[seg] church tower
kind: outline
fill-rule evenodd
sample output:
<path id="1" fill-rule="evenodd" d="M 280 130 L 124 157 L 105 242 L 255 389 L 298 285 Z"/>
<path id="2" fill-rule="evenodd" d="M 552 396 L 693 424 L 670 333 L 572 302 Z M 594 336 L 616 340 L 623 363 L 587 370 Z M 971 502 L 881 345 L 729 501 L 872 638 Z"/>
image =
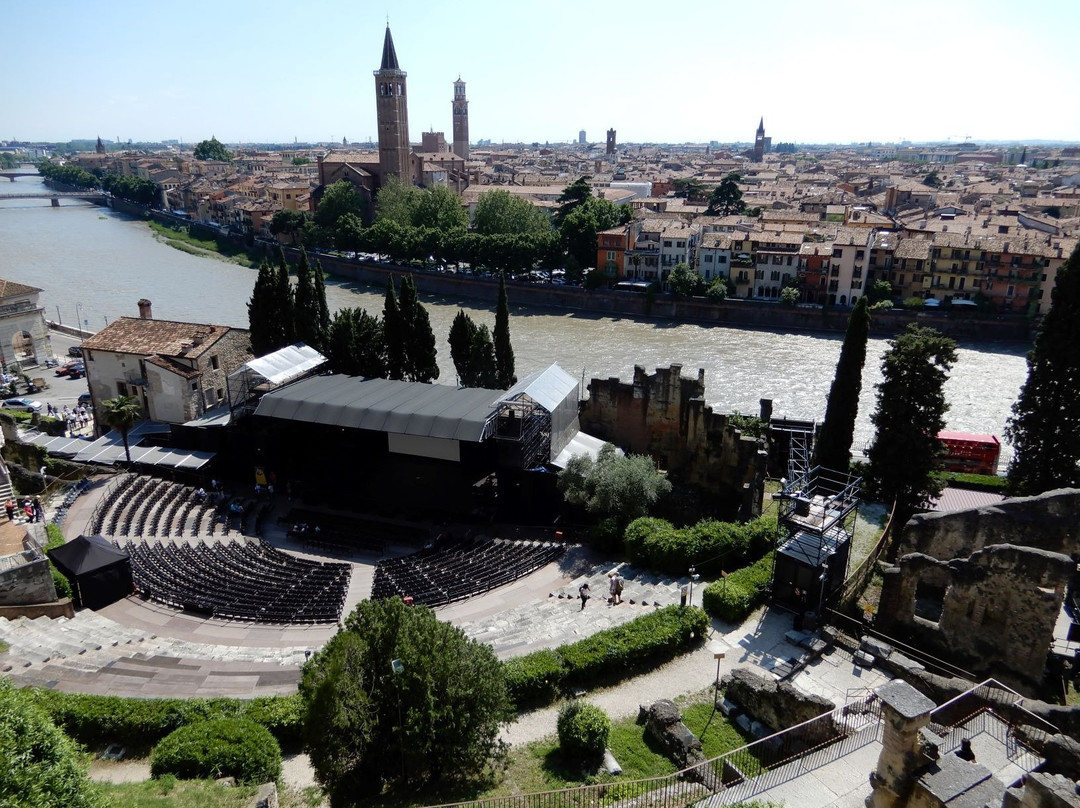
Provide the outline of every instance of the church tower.
<path id="1" fill-rule="evenodd" d="M 104 143 L 98 135 L 95 150 L 96 154 L 106 154 L 106 149 Z"/>
<path id="2" fill-rule="evenodd" d="M 376 88 L 378 140 L 381 181 L 394 175 L 408 183 L 412 183 L 409 134 L 407 111 L 406 72 L 400 69 L 390 30 L 387 24 L 380 69 L 374 72 Z"/>
<path id="3" fill-rule="evenodd" d="M 452 151 L 458 156 L 465 160 L 469 159 L 468 103 L 465 91 L 465 83 L 460 78 L 454 82 L 454 96 L 452 105 L 453 115 L 453 140 Z"/>
<path id="4" fill-rule="evenodd" d="M 765 131 L 762 117 L 759 122 L 759 126 L 756 132 L 753 153 L 753 162 L 762 162 L 765 151 L 766 140 L 765 135 Z"/>

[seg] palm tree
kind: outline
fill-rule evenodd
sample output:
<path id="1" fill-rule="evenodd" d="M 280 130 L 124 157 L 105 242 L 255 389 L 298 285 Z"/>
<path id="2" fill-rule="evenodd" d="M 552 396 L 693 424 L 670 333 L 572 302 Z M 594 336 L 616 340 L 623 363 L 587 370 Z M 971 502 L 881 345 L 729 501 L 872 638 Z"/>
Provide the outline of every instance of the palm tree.
<path id="1" fill-rule="evenodd" d="M 111 427 L 117 429 L 121 434 L 126 454 L 127 464 L 131 463 L 130 451 L 128 443 L 128 434 L 132 427 L 142 419 L 143 415 L 141 405 L 136 398 L 124 394 L 113 398 L 102 401 L 104 421 Z"/>

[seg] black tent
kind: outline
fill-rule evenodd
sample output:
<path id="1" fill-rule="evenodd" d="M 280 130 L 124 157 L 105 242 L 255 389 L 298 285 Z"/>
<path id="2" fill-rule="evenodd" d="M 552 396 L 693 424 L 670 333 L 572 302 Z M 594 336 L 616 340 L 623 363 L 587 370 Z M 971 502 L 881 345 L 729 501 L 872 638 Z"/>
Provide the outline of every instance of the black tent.
<path id="1" fill-rule="evenodd" d="M 133 583 L 129 553 L 119 549 L 104 537 L 82 535 L 46 553 L 59 571 L 71 582 L 76 605 L 93 609 L 101 608 L 132 593 Z"/>

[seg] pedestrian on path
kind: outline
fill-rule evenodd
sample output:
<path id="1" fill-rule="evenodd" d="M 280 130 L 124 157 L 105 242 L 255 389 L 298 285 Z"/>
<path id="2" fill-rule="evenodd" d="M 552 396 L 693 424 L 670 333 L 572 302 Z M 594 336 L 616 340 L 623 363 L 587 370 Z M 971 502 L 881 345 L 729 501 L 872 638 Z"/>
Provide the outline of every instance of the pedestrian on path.
<path id="1" fill-rule="evenodd" d="M 579 588 L 579 597 L 581 600 L 581 611 L 585 608 L 587 601 L 590 597 L 591 590 L 588 582 L 584 582 Z"/>
<path id="2" fill-rule="evenodd" d="M 5 503 L 5 508 L 9 521 L 14 521 L 15 507 L 15 502 L 9 498 Z"/>
<path id="3" fill-rule="evenodd" d="M 614 586 L 614 600 L 616 605 L 622 604 L 622 596 L 624 585 L 624 580 L 618 571 L 615 571 L 613 580 Z"/>
<path id="4" fill-rule="evenodd" d="M 608 572 L 609 584 L 609 605 L 615 605 L 617 592 L 616 576 L 614 572 Z"/>

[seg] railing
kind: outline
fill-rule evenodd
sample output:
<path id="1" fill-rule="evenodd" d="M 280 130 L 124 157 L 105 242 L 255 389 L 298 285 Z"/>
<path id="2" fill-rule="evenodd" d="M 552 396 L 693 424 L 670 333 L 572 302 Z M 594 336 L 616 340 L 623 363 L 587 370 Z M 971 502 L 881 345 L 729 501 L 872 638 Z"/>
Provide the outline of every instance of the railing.
<path id="1" fill-rule="evenodd" d="M 679 772 L 661 777 L 584 786 L 568 789 L 445 804 L 434 808 L 594 808 L 598 806 L 619 806 L 623 808 L 677 808 L 704 801 L 711 807 L 738 803 L 834 761 L 870 743 L 881 740 L 881 704 L 873 694 L 863 699 Z"/>
<path id="2" fill-rule="evenodd" d="M 894 519 L 896 508 L 895 501 L 884 529 L 877 542 L 866 557 L 845 581 L 843 585 L 831 598 L 841 609 L 850 608 L 854 603 L 859 594 L 863 592 L 874 571 L 877 562 L 890 540 L 894 527 Z"/>

